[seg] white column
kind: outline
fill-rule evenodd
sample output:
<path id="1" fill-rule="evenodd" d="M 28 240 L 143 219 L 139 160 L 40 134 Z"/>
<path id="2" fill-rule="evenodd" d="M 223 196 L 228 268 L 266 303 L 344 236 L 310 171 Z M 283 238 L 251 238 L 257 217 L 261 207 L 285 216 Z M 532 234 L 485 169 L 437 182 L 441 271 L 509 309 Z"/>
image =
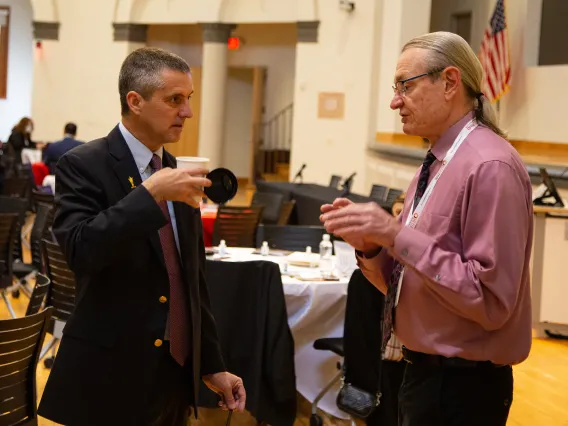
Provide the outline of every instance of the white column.
<path id="1" fill-rule="evenodd" d="M 225 113 L 227 78 L 227 41 L 230 34 L 235 25 L 222 23 L 206 23 L 201 25 L 203 30 L 203 47 L 200 114 L 199 131 L 199 143 L 198 150 L 199 156 L 210 158 L 210 169 L 222 166 L 223 143 L 225 126 Z"/>

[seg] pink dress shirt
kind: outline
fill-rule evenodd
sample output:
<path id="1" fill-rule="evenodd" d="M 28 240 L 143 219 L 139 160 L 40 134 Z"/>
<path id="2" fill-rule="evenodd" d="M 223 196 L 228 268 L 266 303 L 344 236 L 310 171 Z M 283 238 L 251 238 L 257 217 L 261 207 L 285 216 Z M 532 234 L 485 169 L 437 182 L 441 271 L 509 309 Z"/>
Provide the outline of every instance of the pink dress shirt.
<path id="1" fill-rule="evenodd" d="M 395 239 L 395 246 L 370 259 L 358 258 L 359 266 L 366 277 L 380 288 L 389 282 L 394 257 L 406 266 L 399 301 L 396 308 L 395 333 L 405 347 L 418 352 L 512 365 L 528 358 L 531 344 L 531 305 L 529 268 L 533 231 L 532 187 L 526 168 L 518 153 L 507 141 L 480 124 L 465 140 L 445 170 L 426 205 L 415 230 L 405 226 Z M 470 113 L 445 132 L 431 149 L 437 159 L 430 168 L 430 180 L 437 174 L 444 157 L 460 131 L 474 115 Z M 405 224 L 416 188 L 419 169 L 408 189 L 404 210 L 399 218 Z"/>

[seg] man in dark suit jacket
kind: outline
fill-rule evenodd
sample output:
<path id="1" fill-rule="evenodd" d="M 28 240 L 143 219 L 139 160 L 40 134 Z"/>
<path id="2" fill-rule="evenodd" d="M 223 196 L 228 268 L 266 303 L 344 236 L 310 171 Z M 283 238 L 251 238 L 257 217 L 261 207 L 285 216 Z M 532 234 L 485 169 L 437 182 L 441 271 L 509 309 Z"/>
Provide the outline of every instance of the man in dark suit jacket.
<path id="1" fill-rule="evenodd" d="M 69 426 L 111 425 L 154 426 L 186 426 L 191 405 L 195 406 L 200 380 L 222 396 L 222 408 L 244 410 L 246 396 L 241 379 L 225 371 L 204 278 L 205 256 L 198 200 L 204 195 L 200 188 L 211 185 L 203 170 L 176 169 L 176 159 L 163 149 L 164 144 L 179 141 L 185 119 L 192 116 L 189 98 L 193 91 L 189 67 L 182 58 L 158 49 L 142 48 L 131 53 L 122 64 L 119 80 L 122 120 L 107 136 L 75 148 L 59 160 L 56 176 L 56 212 L 53 231 L 77 280 L 76 308 L 65 326 L 59 350 L 39 407 L 39 415 Z"/>
<path id="2" fill-rule="evenodd" d="M 55 174 L 56 166 L 60 158 L 68 151 L 82 144 L 83 142 L 76 140 L 77 128 L 76 124 L 72 123 L 66 123 L 64 130 L 64 138 L 59 141 L 47 144 L 43 151 L 43 161 L 48 167 L 51 174 Z"/>

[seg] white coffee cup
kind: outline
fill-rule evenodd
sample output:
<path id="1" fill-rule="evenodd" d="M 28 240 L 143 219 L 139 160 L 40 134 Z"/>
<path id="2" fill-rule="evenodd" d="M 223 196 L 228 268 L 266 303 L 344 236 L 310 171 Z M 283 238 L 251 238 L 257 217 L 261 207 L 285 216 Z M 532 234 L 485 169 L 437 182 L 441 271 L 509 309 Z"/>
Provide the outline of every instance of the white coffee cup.
<path id="1" fill-rule="evenodd" d="M 210 160 L 208 158 L 200 157 L 195 157 L 184 156 L 180 157 L 176 157 L 177 163 L 177 167 L 181 169 L 195 169 L 199 168 L 208 169 Z"/>
<path id="2" fill-rule="evenodd" d="M 195 169 L 204 169 L 208 170 L 209 166 L 210 158 L 198 157 L 180 156 L 182 157 L 176 157 L 177 163 L 177 167 L 180 169 L 186 169 L 190 170 Z M 193 197 L 196 202 L 201 202 L 201 197 Z"/>

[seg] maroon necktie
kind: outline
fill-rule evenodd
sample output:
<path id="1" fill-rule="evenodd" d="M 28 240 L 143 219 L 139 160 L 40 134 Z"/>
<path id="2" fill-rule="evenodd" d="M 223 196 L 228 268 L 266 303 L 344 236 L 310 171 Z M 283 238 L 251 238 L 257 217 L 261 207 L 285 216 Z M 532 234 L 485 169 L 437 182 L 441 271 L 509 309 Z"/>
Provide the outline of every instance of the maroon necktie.
<path id="1" fill-rule="evenodd" d="M 163 213 L 169 222 L 159 230 L 160 240 L 170 285 L 169 308 L 169 327 L 170 349 L 171 354 L 178 364 L 183 366 L 189 355 L 189 318 L 186 297 L 183 287 L 182 271 L 180 259 L 175 240 L 174 233 L 168 208 L 167 201 L 163 200 L 159 202 Z M 154 153 L 150 163 L 153 173 L 162 169 L 162 163 L 161 158 Z"/>
<path id="2" fill-rule="evenodd" d="M 385 299 L 383 317 L 382 338 L 383 336 L 382 347 L 383 353 L 391 336 L 395 318 L 394 311 L 396 296 L 400 278 L 404 265 L 395 259 L 392 273 L 390 277 L 390 281 Z M 414 200 L 413 210 L 417 207 L 428 185 L 429 175 L 429 169 L 431 165 L 436 158 L 433 153 L 429 150 L 423 162 L 422 168 L 420 173 Z"/>

